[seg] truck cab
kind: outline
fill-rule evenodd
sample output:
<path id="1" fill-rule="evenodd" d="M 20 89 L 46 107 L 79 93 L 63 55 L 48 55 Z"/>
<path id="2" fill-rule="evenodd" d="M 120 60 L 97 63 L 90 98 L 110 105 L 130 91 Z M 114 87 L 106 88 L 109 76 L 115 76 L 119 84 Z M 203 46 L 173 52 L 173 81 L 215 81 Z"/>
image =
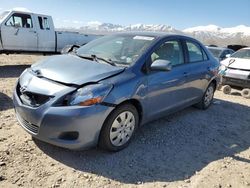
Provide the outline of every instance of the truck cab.
<path id="1" fill-rule="evenodd" d="M 42 51 L 47 52 L 55 51 L 55 45 L 56 39 L 54 27 L 53 22 L 51 16 L 41 15 L 25 12 L 12 11 L 4 13 L 7 14 L 1 23 L 1 40 L 2 48 L 5 50 L 28 51 Z"/>
<path id="2" fill-rule="evenodd" d="M 98 36 L 92 35 L 81 34 L 77 32 L 72 32 L 56 31 L 54 26 L 52 17 L 47 15 L 38 14 L 29 12 L 11 10 L 13 11 L 4 11 L 0 16 L 0 51 L 17 52 L 44 52 L 57 53 L 61 51 L 61 49 L 67 45 L 81 45 L 85 44 L 91 40 L 95 39 Z"/>

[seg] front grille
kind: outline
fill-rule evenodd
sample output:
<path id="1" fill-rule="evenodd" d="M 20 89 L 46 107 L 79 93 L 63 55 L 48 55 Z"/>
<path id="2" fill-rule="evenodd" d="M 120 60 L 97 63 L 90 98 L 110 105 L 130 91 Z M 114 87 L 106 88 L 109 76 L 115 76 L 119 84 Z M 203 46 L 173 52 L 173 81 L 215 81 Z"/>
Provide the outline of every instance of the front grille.
<path id="1" fill-rule="evenodd" d="M 239 79 L 233 78 L 228 77 L 227 80 L 231 82 L 239 83 L 242 84 L 240 83 L 245 84 L 243 83 L 247 84 L 250 84 L 250 81 L 248 80 Z"/>
<path id="2" fill-rule="evenodd" d="M 38 126 L 31 123 L 22 118 L 18 113 L 17 111 L 16 114 L 16 115 L 19 122 L 25 129 L 33 134 L 38 134 L 39 128 Z"/>
<path id="3" fill-rule="evenodd" d="M 21 100 L 23 104 L 34 107 L 38 107 L 43 104 L 50 100 L 51 97 L 52 99 L 52 96 L 42 95 L 44 94 L 39 94 L 28 91 L 23 91 L 21 88 L 20 84 L 18 83 L 16 90 L 20 100 Z"/>
<path id="4" fill-rule="evenodd" d="M 233 78 L 227 77 L 223 77 L 222 81 L 223 85 L 227 85 L 236 86 L 244 88 L 250 88 L 250 80 L 246 79 L 248 80 Z"/>

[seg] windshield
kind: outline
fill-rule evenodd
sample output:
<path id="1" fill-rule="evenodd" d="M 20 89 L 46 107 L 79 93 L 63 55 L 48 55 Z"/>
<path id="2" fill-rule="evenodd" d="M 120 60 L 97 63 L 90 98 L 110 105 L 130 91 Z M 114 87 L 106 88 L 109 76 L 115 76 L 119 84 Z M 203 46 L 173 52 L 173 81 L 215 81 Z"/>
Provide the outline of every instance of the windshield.
<path id="1" fill-rule="evenodd" d="M 223 50 L 211 48 L 208 48 L 209 50 L 213 55 L 215 57 L 219 58 L 222 51 Z"/>
<path id="2" fill-rule="evenodd" d="M 234 53 L 231 57 L 238 58 L 246 59 L 250 59 L 250 49 L 242 49 Z"/>
<path id="3" fill-rule="evenodd" d="M 132 35 L 111 35 L 109 36 L 105 36 L 88 43 L 77 50 L 77 55 L 82 56 L 89 56 L 94 55 L 98 57 L 107 59 L 113 62 L 117 65 L 130 65 L 134 63 L 149 46 L 155 38 L 153 37 L 146 36 Z"/>
<path id="4" fill-rule="evenodd" d="M 1 13 L 0 15 L 0 19 L 1 21 L 4 17 L 5 19 L 5 16 L 9 14 L 9 11 L 5 11 Z"/>

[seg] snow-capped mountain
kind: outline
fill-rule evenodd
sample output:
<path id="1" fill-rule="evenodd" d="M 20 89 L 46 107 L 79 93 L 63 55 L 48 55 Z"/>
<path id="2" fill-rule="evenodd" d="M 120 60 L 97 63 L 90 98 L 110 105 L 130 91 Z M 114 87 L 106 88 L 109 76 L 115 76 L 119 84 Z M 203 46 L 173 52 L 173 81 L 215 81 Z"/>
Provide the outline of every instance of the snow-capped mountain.
<path id="1" fill-rule="evenodd" d="M 107 23 L 103 23 L 96 21 L 92 21 L 90 22 L 89 22 L 85 25 L 79 28 L 82 30 L 91 31 L 106 31 L 110 32 L 114 31 L 118 31 L 124 27 L 118 24 Z"/>
<path id="2" fill-rule="evenodd" d="M 113 32 L 132 31 L 158 31 L 172 33 L 182 33 L 181 31 L 177 30 L 170 26 L 162 24 L 137 24 L 125 26 L 119 25 L 120 24 L 103 23 L 96 21 L 92 21 L 94 22 L 88 22 L 84 27 L 83 25 L 80 29 L 82 30 L 89 31 L 97 32 L 95 31 L 102 32 Z"/>
<path id="3" fill-rule="evenodd" d="M 250 27 L 245 26 L 241 25 L 235 27 L 227 28 L 223 28 L 215 25 L 201 26 L 184 29 L 183 31 L 179 30 L 167 25 L 161 24 L 138 24 L 123 26 L 123 25 L 108 23 L 103 23 L 96 21 L 92 21 L 81 27 L 77 30 L 84 33 L 89 33 L 104 34 L 116 32 L 135 31 L 144 31 L 163 32 L 170 33 L 185 34 L 196 38 L 204 43 L 204 44 L 209 45 L 213 44 L 218 46 L 237 45 L 241 45 L 250 46 Z M 72 30 L 71 28 L 67 30 Z"/>
<path id="4" fill-rule="evenodd" d="M 214 25 L 209 25 L 207 26 L 201 26 L 190 28 L 183 30 L 183 32 L 192 36 L 196 38 L 206 44 L 214 44 L 220 46 L 226 46 L 229 44 L 233 44 L 250 46 L 250 27 L 244 26 L 245 25 L 240 25 L 235 27 L 227 28 L 222 28 L 218 26 Z"/>

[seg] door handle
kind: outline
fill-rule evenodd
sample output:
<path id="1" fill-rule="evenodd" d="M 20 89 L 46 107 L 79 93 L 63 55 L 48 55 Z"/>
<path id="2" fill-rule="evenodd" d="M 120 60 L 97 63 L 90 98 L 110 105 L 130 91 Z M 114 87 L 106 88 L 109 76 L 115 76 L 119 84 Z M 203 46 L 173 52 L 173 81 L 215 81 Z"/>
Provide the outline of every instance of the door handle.
<path id="1" fill-rule="evenodd" d="M 35 31 L 28 31 L 32 33 L 38 33 Z"/>
<path id="2" fill-rule="evenodd" d="M 19 31 L 19 29 L 18 27 L 15 33 L 15 35 L 18 35 Z"/>
<path id="3" fill-rule="evenodd" d="M 183 73 L 184 77 L 186 77 L 190 74 L 187 72 L 185 72 Z"/>

